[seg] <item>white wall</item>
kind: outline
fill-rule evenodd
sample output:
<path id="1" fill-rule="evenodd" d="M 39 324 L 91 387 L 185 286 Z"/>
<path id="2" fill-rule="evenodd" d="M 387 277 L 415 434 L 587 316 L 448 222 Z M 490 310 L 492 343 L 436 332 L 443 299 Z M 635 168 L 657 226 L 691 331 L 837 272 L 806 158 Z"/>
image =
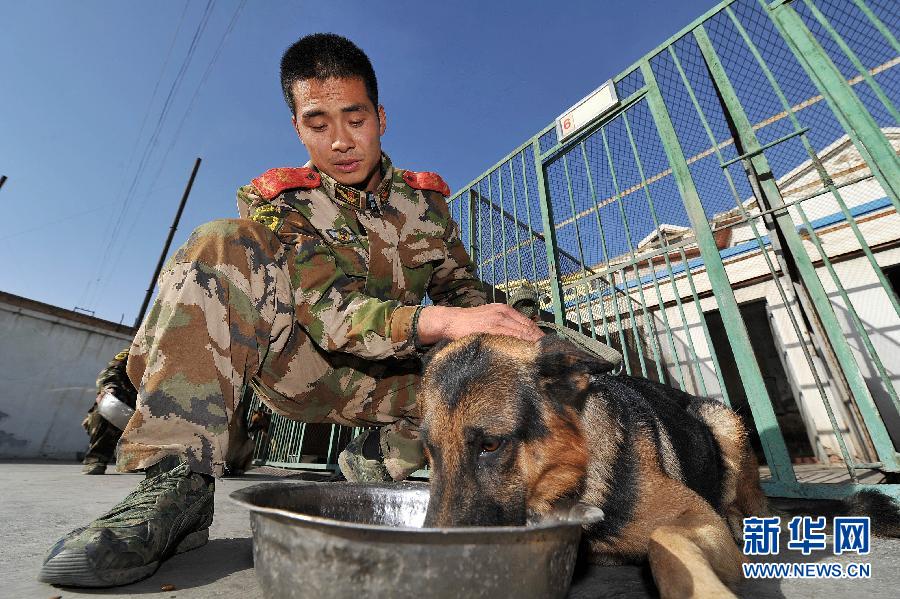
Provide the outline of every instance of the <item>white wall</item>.
<path id="1" fill-rule="evenodd" d="M 80 423 L 95 399 L 95 380 L 99 372 L 115 354 L 130 344 L 133 333 L 129 327 L 72 313 L 68 311 L 4 294 L 0 299 L 0 458 L 30 458 L 75 459 L 77 453 L 86 451 L 88 438 Z"/>

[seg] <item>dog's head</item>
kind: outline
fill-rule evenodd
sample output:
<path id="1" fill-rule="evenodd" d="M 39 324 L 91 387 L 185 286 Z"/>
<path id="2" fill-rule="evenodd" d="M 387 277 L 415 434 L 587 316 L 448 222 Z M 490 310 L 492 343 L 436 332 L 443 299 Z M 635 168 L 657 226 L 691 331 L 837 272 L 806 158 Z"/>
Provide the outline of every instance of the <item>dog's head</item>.
<path id="1" fill-rule="evenodd" d="M 599 376 L 611 366 L 550 334 L 535 344 L 504 336 L 474 335 L 434 348 L 427 358 L 419 396 L 422 413 L 422 434 L 431 468 L 430 499 L 425 526 L 525 525 L 528 513 L 546 513 L 557 500 L 577 493 L 584 480 L 588 457 L 580 414 Z"/>

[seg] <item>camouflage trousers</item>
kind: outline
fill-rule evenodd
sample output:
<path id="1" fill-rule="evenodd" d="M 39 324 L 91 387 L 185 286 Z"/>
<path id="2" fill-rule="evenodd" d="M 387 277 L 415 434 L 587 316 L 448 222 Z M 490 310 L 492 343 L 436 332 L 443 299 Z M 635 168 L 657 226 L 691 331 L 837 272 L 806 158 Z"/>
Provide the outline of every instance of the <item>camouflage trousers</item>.
<path id="1" fill-rule="evenodd" d="M 199 227 L 166 265 L 159 279 L 159 295 L 134 339 L 127 364 L 128 376 L 138 389 L 136 412 L 126 427 L 118 447 L 118 468 L 127 471 L 147 468 L 168 455 L 184 456 L 194 471 L 221 476 L 226 462 L 247 442 L 246 423 L 236 414 L 248 384 L 273 411 L 298 421 L 335 423 L 350 426 L 383 426 L 382 437 L 388 440 L 385 458 L 391 475 L 399 480 L 422 465 L 415 390 L 419 377 L 419 363 L 395 360 L 367 361 L 348 354 L 323 352 L 296 321 L 293 285 L 296 266 L 293 250 L 266 227 L 248 219 L 217 220 Z"/>
<path id="2" fill-rule="evenodd" d="M 88 413 L 82 424 L 89 436 L 89 447 L 83 460 L 83 464 L 101 463 L 105 464 L 115 461 L 114 452 L 122 431 L 103 418 L 94 405 Z"/>

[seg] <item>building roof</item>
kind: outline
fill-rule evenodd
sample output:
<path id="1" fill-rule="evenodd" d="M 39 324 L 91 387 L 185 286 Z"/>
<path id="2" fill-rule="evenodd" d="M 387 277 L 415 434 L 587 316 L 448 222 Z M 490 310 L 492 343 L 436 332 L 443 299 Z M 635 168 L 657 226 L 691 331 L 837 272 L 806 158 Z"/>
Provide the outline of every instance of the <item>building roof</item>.
<path id="1" fill-rule="evenodd" d="M 42 314 L 67 321 L 127 335 L 132 336 L 136 333 L 136 329 L 131 326 L 103 319 L 41 302 L 2 291 L 0 291 L 0 304 L 5 304 L 12 307 Z"/>

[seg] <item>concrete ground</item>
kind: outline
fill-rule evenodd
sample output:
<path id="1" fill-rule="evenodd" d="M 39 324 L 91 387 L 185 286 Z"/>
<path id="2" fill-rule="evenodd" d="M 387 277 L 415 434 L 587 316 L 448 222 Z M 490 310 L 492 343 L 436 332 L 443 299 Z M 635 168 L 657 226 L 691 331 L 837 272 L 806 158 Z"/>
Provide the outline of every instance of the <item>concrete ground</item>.
<path id="1" fill-rule="evenodd" d="M 242 477 L 217 481 L 216 517 L 211 529 L 210 541 L 205 547 L 171 558 L 150 578 L 126 587 L 92 590 L 59 589 L 37 582 L 36 577 L 45 552 L 55 540 L 76 526 L 89 522 L 123 497 L 138 483 L 140 475 L 116 474 L 102 476 L 82 476 L 79 465 L 67 463 L 0 462 L 0 520 L 2 527 L 0 550 L 0 597 L 21 598 L 74 598 L 101 595 L 115 597 L 135 596 L 184 599 L 218 597 L 253 599 L 263 596 L 253 573 L 251 532 L 246 511 L 230 502 L 227 496 L 233 490 L 263 481 L 282 478 L 272 471 L 258 470 Z M 872 576 L 870 580 L 774 580 L 745 582 L 737 589 L 741 597 L 768 599 L 864 597 L 868 599 L 895 598 L 900 580 L 900 540 L 873 538 L 870 556 L 833 556 L 821 551 L 805 559 L 798 553 L 784 552 L 772 561 L 867 562 L 871 564 Z M 646 567 L 584 567 L 577 572 L 570 594 L 570 599 L 657 597 L 654 585 Z"/>

